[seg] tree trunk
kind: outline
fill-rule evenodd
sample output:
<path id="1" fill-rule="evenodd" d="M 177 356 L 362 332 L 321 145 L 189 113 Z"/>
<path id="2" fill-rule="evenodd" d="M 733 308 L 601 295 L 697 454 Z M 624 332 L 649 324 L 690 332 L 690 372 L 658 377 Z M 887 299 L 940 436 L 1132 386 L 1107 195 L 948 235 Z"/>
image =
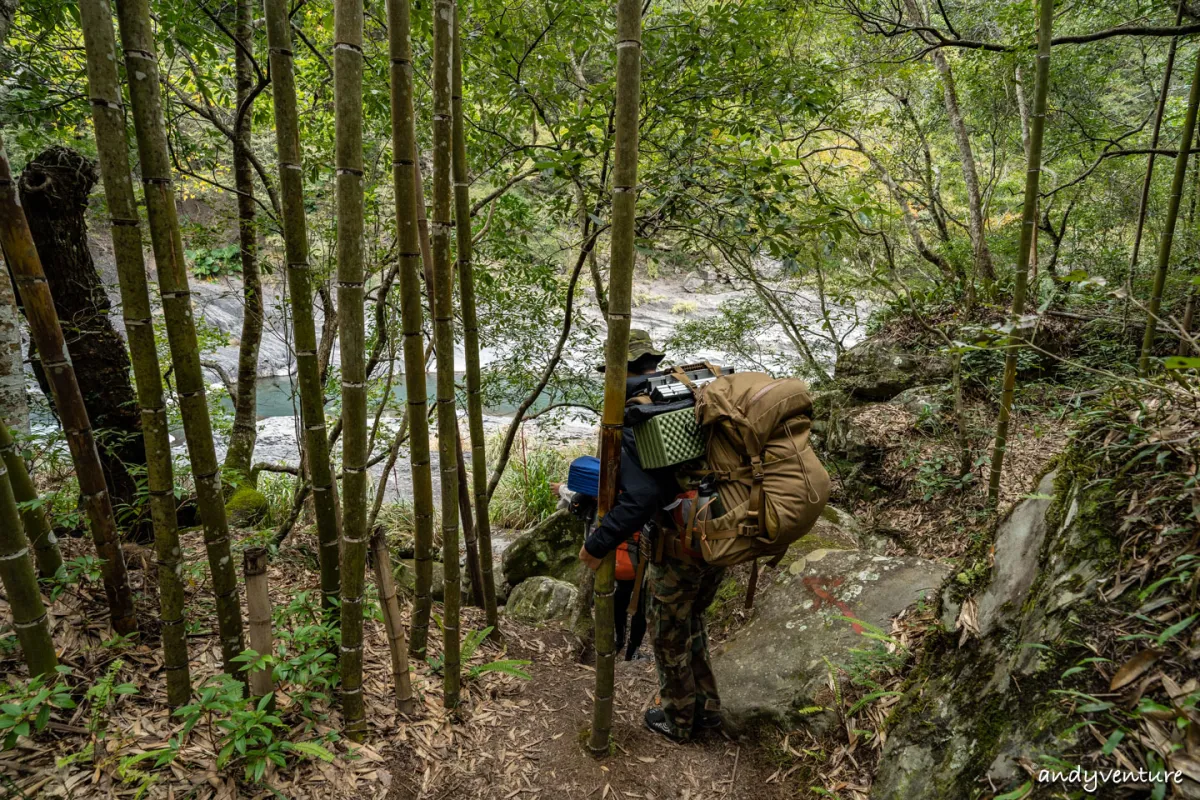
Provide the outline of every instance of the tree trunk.
<path id="1" fill-rule="evenodd" d="M 256 388 L 258 359 L 263 325 L 263 301 L 259 270 L 253 166 L 250 161 L 252 110 L 246 106 L 253 103 L 254 71 L 251 57 L 254 47 L 254 0 L 237 0 L 236 35 L 238 42 L 235 61 L 237 98 L 235 124 L 241 123 L 234 132 L 233 161 L 237 201 L 240 256 L 243 286 L 243 318 L 239 346 L 236 394 L 233 398 L 234 418 L 224 464 L 225 468 L 243 480 L 249 477 L 256 440 L 257 400 Z"/>
<path id="2" fill-rule="evenodd" d="M 620 464 L 633 272 L 635 257 L 634 241 L 637 191 L 641 42 L 641 6 L 638 0 L 618 0 L 616 40 L 617 64 L 616 84 L 615 149 L 609 292 L 609 317 L 606 346 L 606 365 L 600 447 L 601 471 L 598 512 L 601 519 L 612 507 L 616 498 Z M 594 584 L 596 668 L 596 682 L 589 750 L 598 757 L 609 752 L 613 705 L 615 654 L 614 613 L 614 553 L 608 554 L 597 571 Z"/>
<path id="3" fill-rule="evenodd" d="M 1163 78 L 1155 111 L 1150 148 L 1140 194 L 1138 214 L 1130 260 L 1125 282 L 1126 295 L 1125 308 L 1126 314 L 1132 294 L 1132 284 L 1136 271 L 1144 232 L 1156 158 L 1155 151 L 1158 147 L 1165 110 L 1168 101 L 1178 45 L 1178 37 L 1173 37 L 1170 43 L 1164 68 Z M 1176 27 L 1181 23 L 1185 7 L 1185 0 L 1180 0 L 1175 22 Z"/>
<path id="4" fill-rule="evenodd" d="M 143 243 L 130 166 L 124 109 L 117 70 L 118 60 L 111 11 L 104 0 L 85 0 L 79 5 L 85 42 L 90 96 L 101 102 L 92 102 L 93 122 L 106 199 L 111 217 L 111 232 L 122 300 L 122 312 L 134 370 L 147 458 L 147 486 L 155 539 L 161 624 L 168 702 L 173 708 L 183 705 L 190 699 L 191 687 L 186 634 L 185 597 L 182 575 L 182 554 L 178 535 L 171 445 L 143 253 Z"/>
<path id="5" fill-rule="evenodd" d="M 51 674 L 58 664 L 54 644 L 50 635 L 46 613 L 17 506 L 4 464 L 0 461 L 0 582 L 12 613 L 12 620 L 30 675 Z"/>
<path id="6" fill-rule="evenodd" d="M 929 55 L 942 78 L 946 113 L 957 144 L 963 177 L 968 196 L 968 225 L 977 272 L 988 285 L 995 282 L 995 274 L 990 252 L 986 242 L 982 194 L 975 160 L 969 134 L 960 108 L 952 69 L 942 50 L 934 48 Z M 918 24 L 924 24 L 923 15 L 914 0 L 905 0 L 909 13 Z"/>
<path id="7" fill-rule="evenodd" d="M 325 419 L 322 367 L 317 341 L 313 303 L 313 292 L 303 192 L 303 178 L 290 25 L 288 21 L 286 0 L 266 0 L 265 11 L 275 118 L 285 253 L 304 440 L 304 453 L 313 492 L 319 550 L 320 577 L 323 607 L 330 612 L 340 592 L 339 537 Z M 327 321 L 335 316 L 329 300 L 324 306 Z M 297 496 L 306 493 L 302 476 L 298 481 Z M 334 336 L 327 334 L 325 345 L 331 345 Z"/>
<path id="8" fill-rule="evenodd" d="M 65 341 L 31 233 L 22 210 L 4 146 L 0 138 L 0 243 L 9 261 L 28 316 L 31 337 L 41 354 L 53 397 L 59 411 L 98 557 L 102 560 L 101 572 L 114 632 L 124 635 L 135 632 L 137 627 L 133 601 L 112 507 L 87 413 L 72 364 L 69 360 Z"/>
<path id="9" fill-rule="evenodd" d="M 21 331 L 15 293 L 6 263 L 0 265 L 0 424 L 5 424 L 22 434 L 28 435 L 30 431 L 29 409 L 26 393 L 22 348 Z"/>
<path id="10" fill-rule="evenodd" d="M 1138 366 L 1139 375 L 1145 377 L 1149 371 L 1163 294 L 1170 262 L 1173 240 L 1184 188 L 1189 157 L 1188 143 L 1192 142 L 1196 125 L 1198 107 L 1200 103 L 1200 57 L 1197 57 L 1187 108 L 1180 139 L 1180 151 L 1175 160 L 1175 167 L 1164 226 L 1160 239 L 1153 285 L 1147 309 L 1147 317 Z"/>
<path id="11" fill-rule="evenodd" d="M 416 585 L 413 607 L 409 652 L 414 658 L 424 659 L 431 603 L 430 593 L 434 515 L 428 418 L 425 352 L 423 338 L 423 314 L 419 267 L 421 255 L 417 207 L 424 202 L 417 166 L 414 117 L 410 6 L 408 0 L 387 0 L 389 38 L 393 164 L 393 185 L 396 202 L 397 244 L 408 416 L 415 527 L 414 533 Z"/>
<path id="12" fill-rule="evenodd" d="M 458 532 L 459 515 L 458 478 L 456 467 L 457 418 L 455 404 L 453 305 L 453 280 L 450 249 L 451 215 L 453 26 L 454 0 L 435 0 L 433 7 L 433 203 L 430 223 L 435 286 L 434 337 L 437 360 L 437 407 L 441 486 L 444 592 L 443 634 L 444 706 L 449 709 L 457 708 L 460 698 L 460 586 Z"/>
<path id="13" fill-rule="evenodd" d="M 351 740 L 360 741 L 365 735 L 364 701 L 362 693 L 362 609 L 366 551 L 367 422 L 365 365 L 363 235 L 362 60 L 363 0 L 335 0 L 334 64 L 336 125 L 335 134 L 335 160 L 337 179 L 337 251 L 343 435 L 341 606 L 341 661 L 342 703 L 345 732 Z"/>
<path id="14" fill-rule="evenodd" d="M 127 466 L 145 467 L 146 459 L 141 422 L 129 376 L 130 364 L 124 340 L 111 323 L 111 306 L 89 250 L 85 215 L 88 197 L 98 177 L 95 164 L 73 150 L 53 145 L 28 163 L 19 181 L 21 200 L 63 329 L 72 363 L 88 366 L 76 375 L 95 434 L 105 477 L 120 526 L 138 535 L 151 533 L 144 508 L 138 508 L 138 486 Z"/>
<path id="15" fill-rule="evenodd" d="M 471 445 L 472 481 L 474 495 L 475 529 L 478 545 L 471 574 L 474 593 L 485 610 L 487 624 L 492 627 L 494 636 L 499 634 L 487 489 L 488 481 L 485 438 L 483 423 L 479 333 L 475 299 L 468 167 L 466 153 L 462 90 L 462 41 L 458 8 L 456 3 L 453 36 L 454 57 L 452 97 L 455 216 L 458 270 L 463 324 L 469 428 Z M 468 541 L 468 557 L 472 552 L 471 542 Z"/>
<path id="16" fill-rule="evenodd" d="M 148 0 L 119 0 L 117 6 L 141 169 L 143 189 L 178 400 L 202 524 L 217 614 L 223 669 L 230 675 L 240 674 L 234 658 L 244 650 L 242 619 L 229 533 L 199 353 L 188 278 L 177 215 L 162 105 L 155 41 Z"/>
<path id="17" fill-rule="evenodd" d="M 1010 322 L 1013 327 L 1008 339 L 1000 409 L 989 479 L 989 502 L 994 506 L 998 501 L 1000 480 L 1007 444 L 1009 424 L 1015 387 L 1018 350 L 1020 335 L 1017 327 L 1023 314 L 1030 260 L 1036 229 L 1040 175 L 1049 79 L 1050 41 L 1053 16 L 1053 0 L 1039 0 L 1039 20 L 1034 97 L 1030 123 L 1029 149 L 1021 231 L 1018 248 L 1015 281 Z"/>

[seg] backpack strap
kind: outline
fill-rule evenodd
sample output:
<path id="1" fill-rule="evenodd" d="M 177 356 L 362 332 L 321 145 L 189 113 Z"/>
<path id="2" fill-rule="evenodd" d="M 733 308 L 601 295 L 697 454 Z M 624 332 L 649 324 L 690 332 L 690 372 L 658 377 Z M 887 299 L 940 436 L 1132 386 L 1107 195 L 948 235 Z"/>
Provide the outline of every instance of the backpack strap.
<path id="1" fill-rule="evenodd" d="M 764 477 L 762 455 L 750 456 L 750 469 L 752 485 L 748 502 L 746 521 L 742 525 L 739 531 L 741 535 L 756 537 L 762 535 L 765 531 L 765 513 L 763 507 L 763 500 L 764 490 L 763 483 Z"/>
<path id="2" fill-rule="evenodd" d="M 644 580 L 647 559 L 643 553 L 639 559 L 635 574 L 633 591 L 631 597 L 627 610 L 629 615 L 636 615 L 639 604 L 640 596 Z"/>

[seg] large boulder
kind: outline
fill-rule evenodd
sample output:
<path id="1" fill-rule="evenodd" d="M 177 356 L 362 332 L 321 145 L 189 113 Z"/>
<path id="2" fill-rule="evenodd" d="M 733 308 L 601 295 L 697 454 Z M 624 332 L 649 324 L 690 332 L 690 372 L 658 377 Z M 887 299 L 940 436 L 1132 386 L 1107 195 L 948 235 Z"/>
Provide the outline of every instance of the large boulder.
<path id="1" fill-rule="evenodd" d="M 578 589 L 567 582 L 544 576 L 535 576 L 524 581 L 511 590 L 504 612 L 509 617 L 531 623 L 540 623 L 567 618 L 571 613 L 576 601 Z"/>
<path id="2" fill-rule="evenodd" d="M 270 504 L 266 496 L 249 484 L 244 484 L 236 489 L 226 504 L 226 515 L 230 525 L 237 528 L 256 528 L 264 523 L 270 515 Z"/>
<path id="3" fill-rule="evenodd" d="M 839 354 L 835 370 L 835 378 L 840 387 L 852 397 L 861 400 L 888 401 L 907 389 L 942 382 L 950 376 L 952 370 L 949 359 L 936 354 L 926 353 L 917 354 L 902 350 L 895 344 L 879 338 L 870 338 Z"/>
<path id="4" fill-rule="evenodd" d="M 398 590 L 412 597 L 415 592 L 416 581 L 415 560 L 411 559 L 402 559 L 395 562 L 393 569 L 394 576 Z M 443 564 L 437 561 L 431 561 L 431 595 L 434 600 L 440 601 L 444 599 L 444 590 L 445 586 Z"/>
<path id="5" fill-rule="evenodd" d="M 1019 503 L 995 529 L 993 539 L 979 543 L 956 576 L 942 587 L 941 610 L 945 632 L 931 632 L 888 720 L 888 734 L 871 791 L 874 800 L 955 800 L 999 796 L 1050 797 L 1082 788 L 1058 781 L 1047 784 L 1039 768 L 1032 779 L 1027 769 L 1065 763 L 1101 771 L 1130 763 L 1120 751 L 1128 742 L 1139 766 L 1156 761 L 1183 774 L 1166 788 L 1170 797 L 1200 798 L 1200 763 L 1176 720 L 1182 718 L 1182 698 L 1195 689 L 1196 662 L 1200 659 L 1200 635 L 1151 644 L 1118 634 L 1138 630 L 1136 619 L 1149 620 L 1150 609 L 1168 609 L 1166 620 L 1178 619 L 1169 612 L 1186 602 L 1187 589 L 1172 593 L 1173 583 L 1155 583 L 1148 551 L 1128 544 L 1168 538 L 1165 527 L 1121 513 L 1133 497 L 1157 484 L 1162 467 L 1148 463 L 1139 469 L 1095 446 L 1096 436 L 1082 436 L 1058 461 L 1057 471 L 1042 478 L 1033 495 Z M 1127 791 L 1101 781 L 1096 797 L 1153 797 L 1146 783 Z M 1158 586 L 1159 597 L 1151 606 L 1136 588 Z M 1123 741 L 1112 734 L 1118 725 L 1127 729 Z M 1120 468 L 1121 482 L 1105 479 Z M 1158 576 L 1170 570 L 1168 559 L 1159 568 Z M 1028 795 L 1016 790 L 1032 782 Z M 1148 526 L 1154 533 L 1137 540 Z"/>
<path id="6" fill-rule="evenodd" d="M 549 516 L 535 527 L 520 534 L 504 553 L 502 563 L 504 580 L 513 588 L 533 576 L 548 576 L 563 580 L 570 580 L 575 576 L 579 550 L 584 540 L 584 523 L 565 510 L 560 510 Z"/>
<path id="7" fill-rule="evenodd" d="M 886 630 L 891 618 L 922 598 L 934 597 L 948 570 L 938 564 L 919 558 L 893 558 L 856 550 L 833 550 L 821 548 L 797 558 L 760 593 L 752 621 L 740 629 L 715 652 L 713 663 L 727 721 L 736 729 L 763 722 L 791 725 L 802 724 L 821 732 L 837 720 L 832 709 L 833 701 L 828 689 L 829 664 L 851 664 L 852 650 L 873 648 L 877 643 L 863 636 L 864 628 L 842 618 L 851 617 Z"/>

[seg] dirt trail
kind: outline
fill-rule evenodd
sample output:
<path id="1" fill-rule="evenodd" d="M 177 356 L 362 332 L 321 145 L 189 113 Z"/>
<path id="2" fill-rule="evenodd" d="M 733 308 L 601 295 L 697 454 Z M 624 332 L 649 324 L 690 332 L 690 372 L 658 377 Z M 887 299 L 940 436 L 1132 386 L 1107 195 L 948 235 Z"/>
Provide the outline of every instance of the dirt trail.
<path id="1" fill-rule="evenodd" d="M 715 733 L 687 745 L 674 744 L 645 730 L 641 716 L 657 690 L 652 661 L 618 662 L 613 731 L 615 754 L 599 761 L 587 754 L 584 744 L 590 721 L 594 670 L 573 660 L 566 633 L 555 629 L 537 631 L 510 624 L 506 628 L 508 657 L 531 659 L 530 681 L 507 677 L 472 689 L 472 706 L 451 729 L 444 721 L 430 725 L 430 717 L 409 730 L 411 749 L 397 753 L 389 767 L 392 783 L 389 800 L 468 798 L 623 798 L 756 798 L 760 800 L 795 796 L 797 787 L 779 780 L 780 769 L 766 761 L 761 749 Z"/>

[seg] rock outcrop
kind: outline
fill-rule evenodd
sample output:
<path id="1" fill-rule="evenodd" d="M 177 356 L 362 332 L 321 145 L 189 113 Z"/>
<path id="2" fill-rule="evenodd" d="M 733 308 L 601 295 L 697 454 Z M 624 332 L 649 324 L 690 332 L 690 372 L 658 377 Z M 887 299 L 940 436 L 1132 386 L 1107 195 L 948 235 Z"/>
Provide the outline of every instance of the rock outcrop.
<path id="1" fill-rule="evenodd" d="M 535 576 L 524 581 L 511 590 L 504 611 L 505 615 L 523 621 L 533 623 L 541 623 L 569 617 L 575 604 L 578 591 L 574 586 L 564 581 L 545 576 Z"/>
<path id="2" fill-rule="evenodd" d="M 571 580 L 575 575 L 579 549 L 583 543 L 584 533 L 583 523 L 565 510 L 560 510 L 551 515 L 534 527 L 520 534 L 504 553 L 502 562 L 504 578 L 510 586 L 515 587 L 533 576 L 547 576 L 563 580 Z"/>
<path id="3" fill-rule="evenodd" d="M 841 353 L 836 363 L 835 378 L 839 386 L 850 396 L 859 400 L 882 401 L 890 400 L 907 389 L 939 383 L 949 378 L 951 371 L 950 360 L 932 353 L 917 354 L 904 351 L 894 344 L 878 338 L 868 339 Z"/>
<path id="4" fill-rule="evenodd" d="M 799 555 L 758 594 L 753 620 L 740 629 L 715 652 L 713 666 L 722 693 L 722 708 L 727 721 L 736 729 L 763 721 L 822 730 L 836 720 L 828 687 L 830 665 L 850 664 L 852 649 L 870 649 L 877 644 L 862 635 L 867 629 L 853 619 L 887 630 L 890 618 L 924 598 L 933 599 L 948 570 L 925 559 L 884 557 L 859 550 L 837 550 L 821 548 Z"/>

